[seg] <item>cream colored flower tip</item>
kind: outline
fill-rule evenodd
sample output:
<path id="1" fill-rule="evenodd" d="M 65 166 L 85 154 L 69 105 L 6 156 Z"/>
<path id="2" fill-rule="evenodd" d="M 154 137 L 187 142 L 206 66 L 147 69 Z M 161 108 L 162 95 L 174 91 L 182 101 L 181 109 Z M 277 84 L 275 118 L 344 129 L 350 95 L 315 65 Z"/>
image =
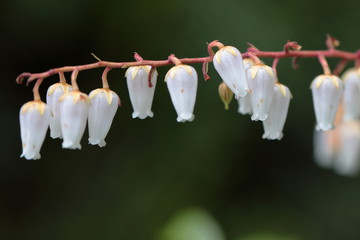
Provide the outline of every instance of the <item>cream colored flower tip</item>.
<path id="1" fill-rule="evenodd" d="M 352 68 L 345 72 L 342 78 L 344 82 L 344 95 L 343 99 L 344 111 L 344 120 L 355 120 L 360 119 L 360 68 Z"/>
<path id="2" fill-rule="evenodd" d="M 171 98 L 173 104 L 178 116 L 176 121 L 180 122 L 193 121 L 195 117 L 193 113 L 195 103 L 196 99 L 198 79 L 197 74 L 194 68 L 190 66 L 186 65 L 178 65 L 171 68 L 166 75 L 165 79 Z"/>
<path id="3" fill-rule="evenodd" d="M 97 89 L 92 91 L 89 95 L 90 99 L 90 106 L 88 116 L 89 144 L 98 145 L 103 148 L 106 144 L 104 140 L 107 135 L 112 123 L 114 117 L 119 105 L 119 99 L 118 95 L 114 92 L 108 89 Z"/>
<path id="4" fill-rule="evenodd" d="M 287 116 L 291 95 L 290 90 L 286 86 L 276 82 L 273 92 L 273 97 L 268 114 L 268 118 L 263 121 L 264 133 L 262 137 L 263 139 L 276 140 L 274 139 L 280 140 L 283 136 L 283 132 L 282 134 L 283 129 Z"/>
<path id="5" fill-rule="evenodd" d="M 257 64 L 252 66 L 249 70 L 249 78 L 250 88 L 252 89 L 251 98 L 252 114 L 251 118 L 254 122 L 259 120 L 263 121 L 267 119 L 269 110 L 273 95 L 275 83 L 275 79 L 273 71 L 271 67 L 261 64 Z"/>
<path id="6" fill-rule="evenodd" d="M 338 107 L 343 91 L 343 84 L 339 77 L 332 75 L 320 75 L 315 78 L 311 84 L 311 88 L 312 92 L 315 114 L 317 123 L 316 128 L 318 130 L 323 130 L 325 131 L 334 128 L 334 120 Z"/>
<path id="7" fill-rule="evenodd" d="M 21 107 L 19 116 L 20 122 L 20 126 L 22 145 L 23 150 L 21 156 L 26 158 L 28 160 L 35 160 L 40 159 L 40 150 L 45 138 L 47 130 L 49 125 L 50 119 L 50 111 L 48 106 L 44 103 L 40 101 L 30 101 L 25 104 Z"/>
<path id="8" fill-rule="evenodd" d="M 250 91 L 246 78 L 245 70 L 241 53 L 234 47 L 230 46 L 226 46 L 218 50 L 214 56 L 213 63 L 216 70 L 219 74 L 223 80 L 235 95 L 235 98 L 244 97 Z"/>
<path id="9" fill-rule="evenodd" d="M 347 122 L 343 122 L 340 127 L 340 146 L 338 154 L 334 161 L 334 168 L 335 172 L 341 175 L 352 176 L 356 175 L 359 171 L 360 165 L 360 121 L 349 121 Z"/>
<path id="10" fill-rule="evenodd" d="M 151 68 L 150 66 L 139 66 L 135 67 L 131 67 L 127 70 L 126 74 L 127 82 L 128 89 L 133 109 L 134 110 L 132 116 L 134 118 L 144 119 L 147 117 L 153 117 L 153 113 L 151 110 L 157 79 L 157 75 L 158 75 L 156 71 L 153 72 L 151 79 L 152 87 L 149 87 L 148 78 Z"/>
<path id="11" fill-rule="evenodd" d="M 62 147 L 70 149 L 81 149 L 80 142 L 84 132 L 88 115 L 88 111 L 90 102 L 89 97 L 85 94 L 78 91 L 72 91 L 63 95 L 60 99 L 60 115 L 61 129 L 63 140 Z"/>
<path id="12" fill-rule="evenodd" d="M 60 117 L 59 100 L 62 95 L 72 90 L 72 86 L 66 83 L 55 83 L 48 88 L 46 98 L 47 105 L 49 106 L 51 112 L 50 125 L 50 134 L 51 138 L 55 139 L 58 138 L 62 138 L 61 132 Z"/>

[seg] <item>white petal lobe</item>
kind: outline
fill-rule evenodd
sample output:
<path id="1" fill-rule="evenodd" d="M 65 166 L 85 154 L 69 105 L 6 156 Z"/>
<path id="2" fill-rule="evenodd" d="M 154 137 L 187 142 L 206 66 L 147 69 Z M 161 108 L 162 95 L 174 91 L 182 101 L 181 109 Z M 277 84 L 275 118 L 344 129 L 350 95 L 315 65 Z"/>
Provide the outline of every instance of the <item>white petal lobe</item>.
<path id="1" fill-rule="evenodd" d="M 352 68 L 345 72 L 342 78 L 343 78 L 344 82 L 344 98 L 343 96 L 344 104 L 344 120 L 355 120 L 360 119 L 360 73 L 358 68 Z"/>

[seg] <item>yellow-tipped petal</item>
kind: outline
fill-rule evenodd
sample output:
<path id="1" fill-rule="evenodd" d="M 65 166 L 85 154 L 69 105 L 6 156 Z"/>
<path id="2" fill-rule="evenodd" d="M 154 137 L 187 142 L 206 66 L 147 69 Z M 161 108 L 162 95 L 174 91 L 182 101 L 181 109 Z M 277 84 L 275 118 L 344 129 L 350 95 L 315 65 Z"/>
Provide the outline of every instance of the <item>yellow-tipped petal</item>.
<path id="1" fill-rule="evenodd" d="M 42 116 L 44 114 L 46 105 L 45 103 L 38 100 L 34 100 L 36 101 L 31 101 L 24 104 L 22 108 L 21 113 L 24 114 L 28 111 L 33 109 L 37 110 Z"/>

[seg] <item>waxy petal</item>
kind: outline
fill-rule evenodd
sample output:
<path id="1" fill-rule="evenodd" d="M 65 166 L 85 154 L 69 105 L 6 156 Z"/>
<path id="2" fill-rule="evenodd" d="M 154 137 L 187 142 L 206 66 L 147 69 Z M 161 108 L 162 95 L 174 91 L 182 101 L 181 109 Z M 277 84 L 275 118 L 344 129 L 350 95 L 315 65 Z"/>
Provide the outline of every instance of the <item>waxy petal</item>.
<path id="1" fill-rule="evenodd" d="M 147 117 L 153 117 L 153 113 L 151 110 L 154 95 L 157 79 L 157 73 L 158 72 L 154 71 L 151 78 L 152 87 L 149 87 L 148 78 L 151 68 L 150 66 L 138 66 L 134 67 L 130 67 L 126 72 L 127 84 L 130 98 L 134 112 L 133 111 L 132 117 L 134 118 L 139 117 L 137 118 L 143 119 Z"/>
<path id="2" fill-rule="evenodd" d="M 334 128 L 334 120 L 343 91 L 343 85 L 341 80 L 337 76 L 333 75 L 321 75 L 316 77 L 313 81 L 311 85 L 312 94 L 315 113 L 317 123 L 316 128 L 318 130 L 323 130 L 325 131 Z"/>
<path id="3" fill-rule="evenodd" d="M 76 149 L 81 149 L 80 142 L 84 132 L 86 125 L 87 118 L 88 114 L 89 104 L 90 103 L 89 98 L 86 94 L 82 93 L 79 91 L 73 91 L 63 95 L 60 99 L 60 114 L 61 128 L 63 139 L 63 148 Z"/>
<path id="4" fill-rule="evenodd" d="M 93 145 L 98 145 L 103 148 L 106 144 L 104 140 L 111 126 L 114 117 L 119 105 L 119 99 L 118 95 L 114 92 L 108 89 L 97 89 L 92 91 L 89 95 L 90 99 L 90 105 L 88 117 L 89 143 Z"/>
<path id="5" fill-rule="evenodd" d="M 23 149 L 23 151 L 20 157 L 24 157 L 28 160 L 35 160 L 40 159 L 40 150 L 45 138 L 47 130 L 49 125 L 50 119 L 50 111 L 48 106 L 44 103 L 40 101 L 30 101 L 22 106 L 19 116 L 20 122 L 21 137 Z"/>
<path id="6" fill-rule="evenodd" d="M 241 53 L 234 47 L 230 46 L 226 46 L 219 49 L 214 56 L 213 63 L 216 70 L 219 74 L 223 80 L 235 95 L 235 98 L 244 97 L 250 91 L 246 78 L 245 70 Z"/>
<path id="7" fill-rule="evenodd" d="M 344 103 L 343 101 L 344 107 L 344 120 L 355 120 L 360 119 L 360 68 L 352 68 L 345 72 L 342 78 L 344 82 L 344 98 L 343 96 Z"/>
<path id="8" fill-rule="evenodd" d="M 177 119 L 178 122 L 193 121 L 194 117 L 193 111 L 194 109 L 196 98 L 198 80 L 196 71 L 193 67 L 186 65 L 178 65 L 171 68 L 166 75 L 165 80 L 166 81 L 171 98 L 173 104 L 178 116 Z"/>

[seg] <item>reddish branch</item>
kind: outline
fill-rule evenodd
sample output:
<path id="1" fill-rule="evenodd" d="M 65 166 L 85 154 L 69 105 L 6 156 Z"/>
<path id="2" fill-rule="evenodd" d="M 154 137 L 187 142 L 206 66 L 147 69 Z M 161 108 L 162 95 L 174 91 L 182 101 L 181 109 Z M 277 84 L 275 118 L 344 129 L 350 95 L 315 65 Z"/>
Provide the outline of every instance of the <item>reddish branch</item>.
<path id="1" fill-rule="evenodd" d="M 105 68 L 105 72 L 103 76 L 103 80 L 107 73 L 112 68 L 126 68 L 134 66 L 150 65 L 152 69 L 150 76 L 157 67 L 178 64 L 180 63 L 185 64 L 202 63 L 202 69 L 205 80 L 211 78 L 207 75 L 208 63 L 212 62 L 214 54 L 213 47 L 220 48 L 224 46 L 223 44 L 217 41 L 212 41 L 208 46 L 208 50 L 209 56 L 197 58 L 182 58 L 178 59 L 174 55 L 170 55 L 168 59 L 159 61 L 145 60 L 137 53 L 135 53 L 135 58 L 136 62 L 112 62 L 99 60 L 98 62 L 89 64 L 74 66 L 68 66 L 51 69 L 45 72 L 39 73 L 30 73 L 26 72 L 19 75 L 16 80 L 17 83 L 21 84 L 26 77 L 28 83 L 36 79 L 44 79 L 55 74 L 61 74 L 65 72 L 72 72 L 76 74 L 79 71 L 98 68 Z M 356 66 L 360 66 L 360 51 L 352 53 L 335 49 L 335 48 L 339 43 L 335 38 L 328 36 L 326 43 L 328 50 L 322 50 L 308 51 L 300 50 L 301 46 L 296 43 L 298 42 L 287 42 L 284 46 L 283 51 L 259 51 L 254 45 L 250 44 L 248 51 L 242 54 L 243 57 L 274 58 L 275 60 L 274 66 L 276 66 L 280 58 L 293 58 L 293 67 L 297 66 L 296 62 L 298 58 L 318 58 L 326 74 L 330 71 L 325 58 L 338 58 L 342 60 L 340 62 L 333 72 L 338 75 L 343 69 L 348 61 L 355 61 Z"/>

